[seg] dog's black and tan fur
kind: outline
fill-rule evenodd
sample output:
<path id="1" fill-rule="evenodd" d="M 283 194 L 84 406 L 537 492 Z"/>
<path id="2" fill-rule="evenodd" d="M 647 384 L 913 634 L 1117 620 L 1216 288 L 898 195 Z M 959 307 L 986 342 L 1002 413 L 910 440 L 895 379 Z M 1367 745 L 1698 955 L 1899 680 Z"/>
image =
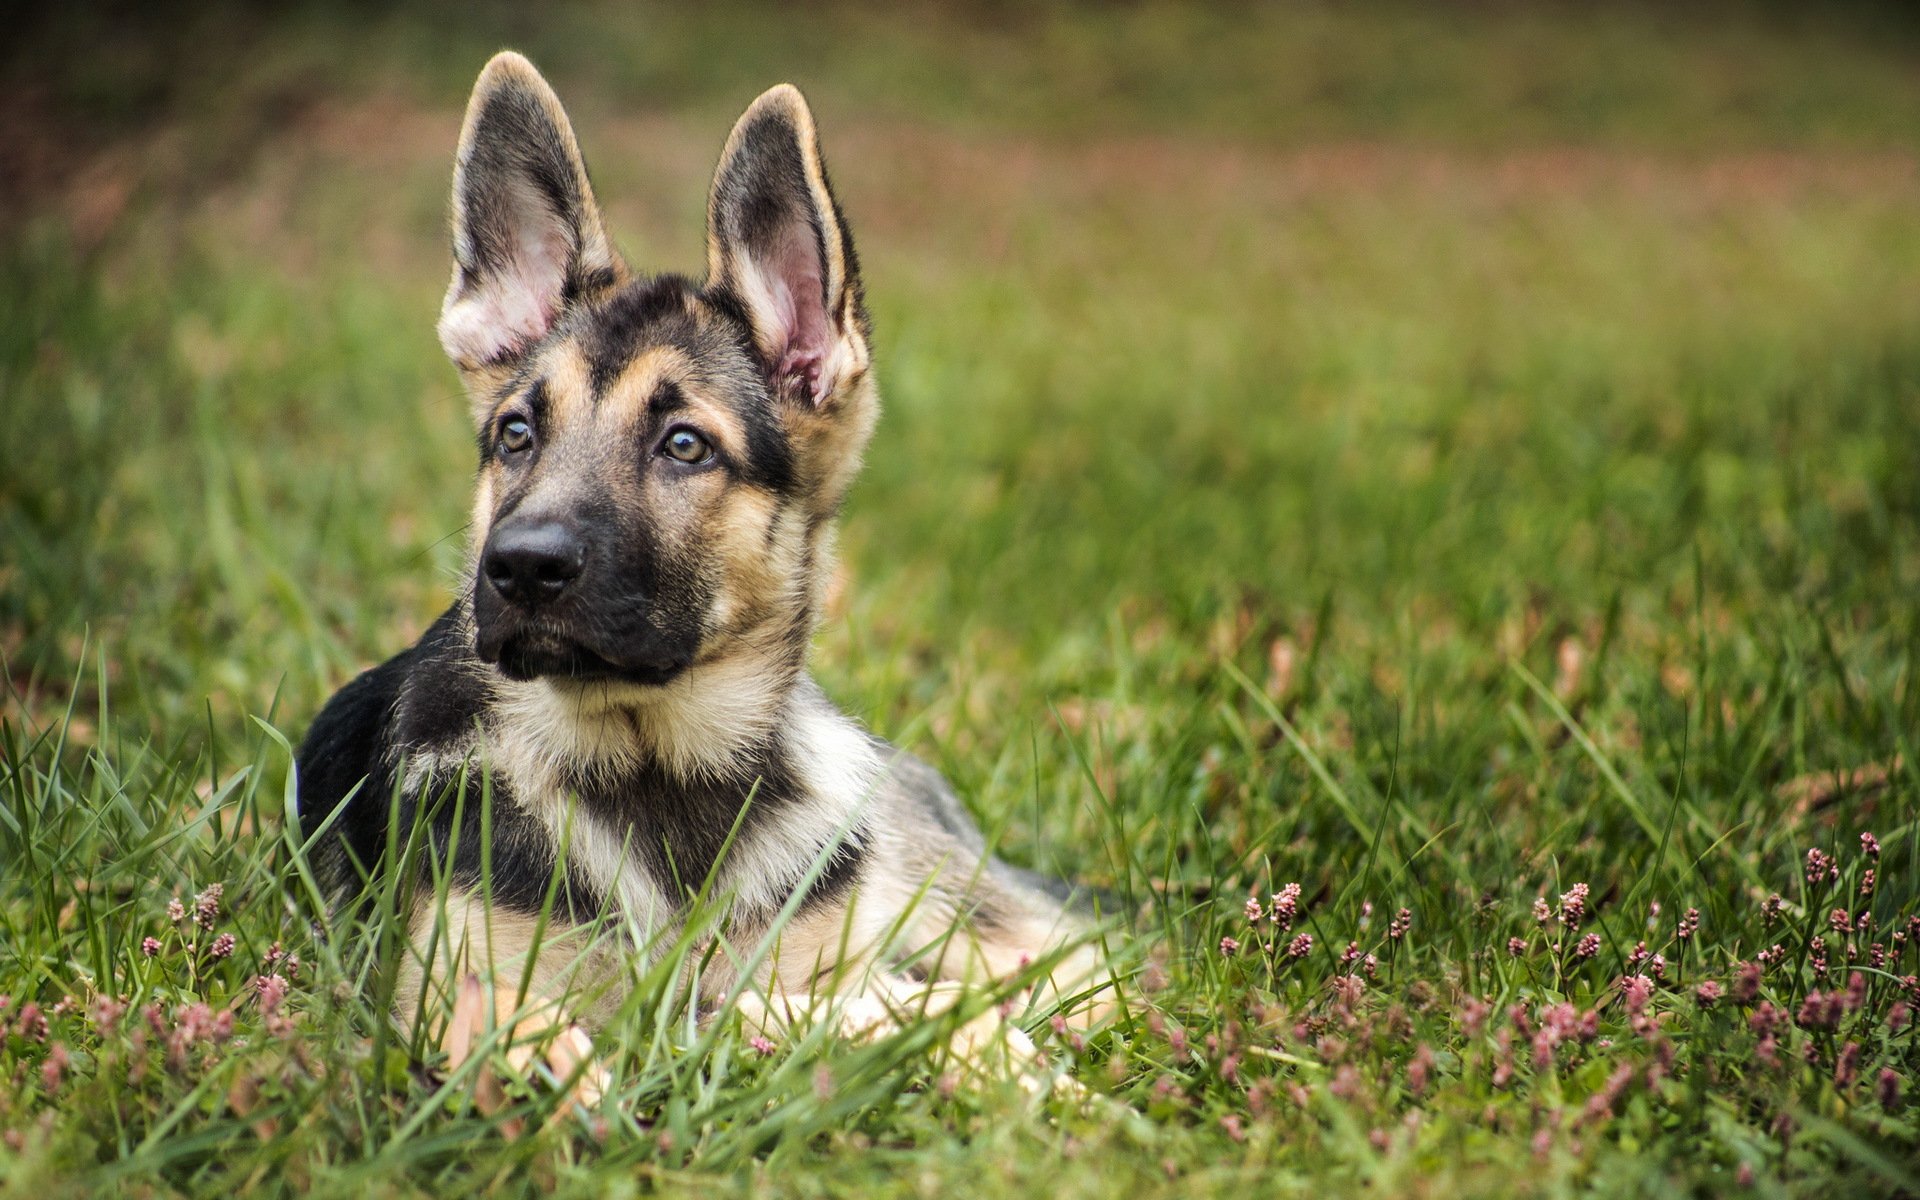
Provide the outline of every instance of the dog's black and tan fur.
<path id="1" fill-rule="evenodd" d="M 413 648 L 354 680 L 320 713 L 299 753 L 299 805 L 309 834 L 333 820 L 315 853 L 330 886 L 349 894 L 381 864 L 393 820 L 403 827 L 460 772 L 486 772 L 490 907 L 481 905 L 482 803 L 437 806 L 426 819 L 455 881 L 444 915 L 423 901 L 397 1009 L 423 1012 L 469 977 L 515 986 L 530 955 L 535 994 L 577 993 L 560 1018 L 593 1021 L 618 1005 L 611 982 L 619 965 L 565 944 L 534 946 L 535 917 L 557 875 L 559 918 L 611 911 L 628 932 L 625 952 L 645 957 L 708 876 L 733 901 L 726 946 L 701 972 L 703 1001 L 744 993 L 767 1015 L 791 1016 L 821 997 L 897 999 L 933 982 L 1003 977 L 1068 945 L 1081 929 L 1047 882 L 990 858 L 964 809 L 937 774 L 840 714 L 805 672 L 808 646 L 830 570 L 834 521 L 878 414 L 853 242 L 827 182 L 809 109 L 793 87 L 775 87 L 753 103 L 728 138 L 710 193 L 706 281 L 634 274 L 611 245 L 565 113 L 527 60 L 505 52 L 479 76 L 460 139 L 453 189 L 454 272 L 438 328 L 471 398 L 481 453 L 466 590 Z M 812 874 L 809 890 L 763 967 L 740 979 L 739 957 Z M 1092 953 L 1078 949 L 1062 969 L 1077 985 L 1092 975 Z M 929 946 L 908 978 L 890 965 Z"/>

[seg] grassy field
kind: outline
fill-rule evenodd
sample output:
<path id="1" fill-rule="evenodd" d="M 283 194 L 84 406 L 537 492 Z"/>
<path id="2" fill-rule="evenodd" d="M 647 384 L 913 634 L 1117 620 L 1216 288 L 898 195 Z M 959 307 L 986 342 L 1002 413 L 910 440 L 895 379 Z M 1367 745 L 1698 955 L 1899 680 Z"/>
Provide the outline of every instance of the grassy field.
<path id="1" fill-rule="evenodd" d="M 551 14 L 431 5 L 354 21 L 320 9 L 65 17 L 9 41 L 0 180 L 0 657 L 0 1189 L 15 1195 L 514 1192 L 949 1195 L 1920 1195 L 1920 661 L 1920 32 L 1884 11 L 1437 6 L 1191 8 L 660 10 L 614 3 Z M 848 710 L 946 770 L 1010 859 L 1106 885 L 1128 903 L 1126 1011 L 1083 1041 L 1022 1015 L 1095 1098 L 1032 1100 L 1013 1085 L 956 1084 L 932 1028 L 858 1048 L 807 1038 L 760 1054 L 726 1025 L 705 1033 L 658 978 L 600 1043 L 619 1079 L 617 1102 L 585 1128 L 536 1088 L 493 1116 L 387 1026 L 374 998 L 391 930 L 325 927 L 286 837 L 288 747 L 334 687 L 410 642 L 445 605 L 462 562 L 472 437 L 432 328 L 445 278 L 444 187 L 467 85 L 503 44 L 527 50 L 567 99 L 622 246 L 645 267 L 697 268 L 706 177 L 734 114 L 782 77 L 809 91 L 868 274 L 886 415 L 844 522 L 845 589 L 817 645 L 816 672 Z"/>

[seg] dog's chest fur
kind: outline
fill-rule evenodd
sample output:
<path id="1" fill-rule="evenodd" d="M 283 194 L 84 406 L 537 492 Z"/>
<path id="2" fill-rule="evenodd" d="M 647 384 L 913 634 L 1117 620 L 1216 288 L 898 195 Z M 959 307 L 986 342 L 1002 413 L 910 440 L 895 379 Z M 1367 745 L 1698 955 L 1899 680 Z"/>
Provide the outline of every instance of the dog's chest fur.
<path id="1" fill-rule="evenodd" d="M 459 883 L 472 886 L 484 875 L 495 896 L 521 909 L 538 909 L 558 876 L 559 900 L 577 919 L 604 912 L 641 930 L 658 930 L 700 889 L 731 900 L 737 921 L 763 924 L 804 884 L 808 904 L 843 894 L 859 877 L 884 761 L 876 742 L 834 708 L 804 674 L 795 679 L 772 664 L 729 662 L 690 671 L 685 684 L 638 700 L 608 688 L 558 689 L 542 681 L 507 681 L 470 658 L 458 608 L 446 615 L 410 654 L 387 694 L 353 708 L 380 722 L 378 758 L 360 801 L 394 799 L 402 830 L 421 825 Z M 378 847 L 354 847 L 364 859 Z"/>

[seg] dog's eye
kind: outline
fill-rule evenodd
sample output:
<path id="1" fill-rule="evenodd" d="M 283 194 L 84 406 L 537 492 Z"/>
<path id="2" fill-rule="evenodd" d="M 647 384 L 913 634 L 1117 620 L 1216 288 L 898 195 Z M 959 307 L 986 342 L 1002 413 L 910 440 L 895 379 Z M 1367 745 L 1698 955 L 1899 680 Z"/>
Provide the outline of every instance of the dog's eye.
<path id="1" fill-rule="evenodd" d="M 707 462 L 713 457 L 713 451 L 706 439 L 692 429 L 678 428 L 668 434 L 661 447 L 661 453 L 681 463 L 695 465 Z"/>
<path id="2" fill-rule="evenodd" d="M 532 444 L 532 431 L 527 421 L 518 417 L 507 419 L 501 426 L 499 434 L 499 444 L 503 451 L 510 454 L 522 452 Z"/>

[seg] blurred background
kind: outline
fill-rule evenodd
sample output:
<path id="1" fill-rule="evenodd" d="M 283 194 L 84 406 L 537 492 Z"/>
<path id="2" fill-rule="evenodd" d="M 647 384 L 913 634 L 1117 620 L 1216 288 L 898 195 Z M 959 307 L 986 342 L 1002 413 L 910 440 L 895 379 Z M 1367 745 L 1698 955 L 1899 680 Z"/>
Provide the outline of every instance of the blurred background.
<path id="1" fill-rule="evenodd" d="M 845 520 L 846 582 L 819 656 L 830 690 L 886 731 L 930 739 L 980 776 L 1038 726 L 1099 727 L 1186 777 L 1209 771 L 1205 734 L 1182 717 L 1236 694 L 1229 664 L 1338 745 L 1477 712 L 1496 728 L 1515 659 L 1577 700 L 1611 661 L 1625 710 L 1688 700 L 1709 674 L 1738 701 L 1786 654 L 1837 664 L 1831 708 L 1852 713 L 1859 757 L 1887 750 L 1843 683 L 1898 676 L 1914 641 L 1920 501 L 1920 30 L 1899 5 L 1407 4 L 516 5 L 137 5 L 52 9 L 9 27 L 0 118 L 0 416 L 0 638 L 16 704 L 45 717 L 111 689 L 123 722 L 170 742 L 244 728 L 244 713 L 269 713 L 293 734 L 350 673 L 401 648 L 446 604 L 462 559 L 472 436 L 432 330 L 447 272 L 444 196 L 467 87 L 489 53 L 508 45 L 530 54 L 568 105 L 621 246 L 644 269 L 698 270 L 706 179 L 733 118 L 766 85 L 791 79 L 809 94 L 866 269 L 887 413 Z"/>

